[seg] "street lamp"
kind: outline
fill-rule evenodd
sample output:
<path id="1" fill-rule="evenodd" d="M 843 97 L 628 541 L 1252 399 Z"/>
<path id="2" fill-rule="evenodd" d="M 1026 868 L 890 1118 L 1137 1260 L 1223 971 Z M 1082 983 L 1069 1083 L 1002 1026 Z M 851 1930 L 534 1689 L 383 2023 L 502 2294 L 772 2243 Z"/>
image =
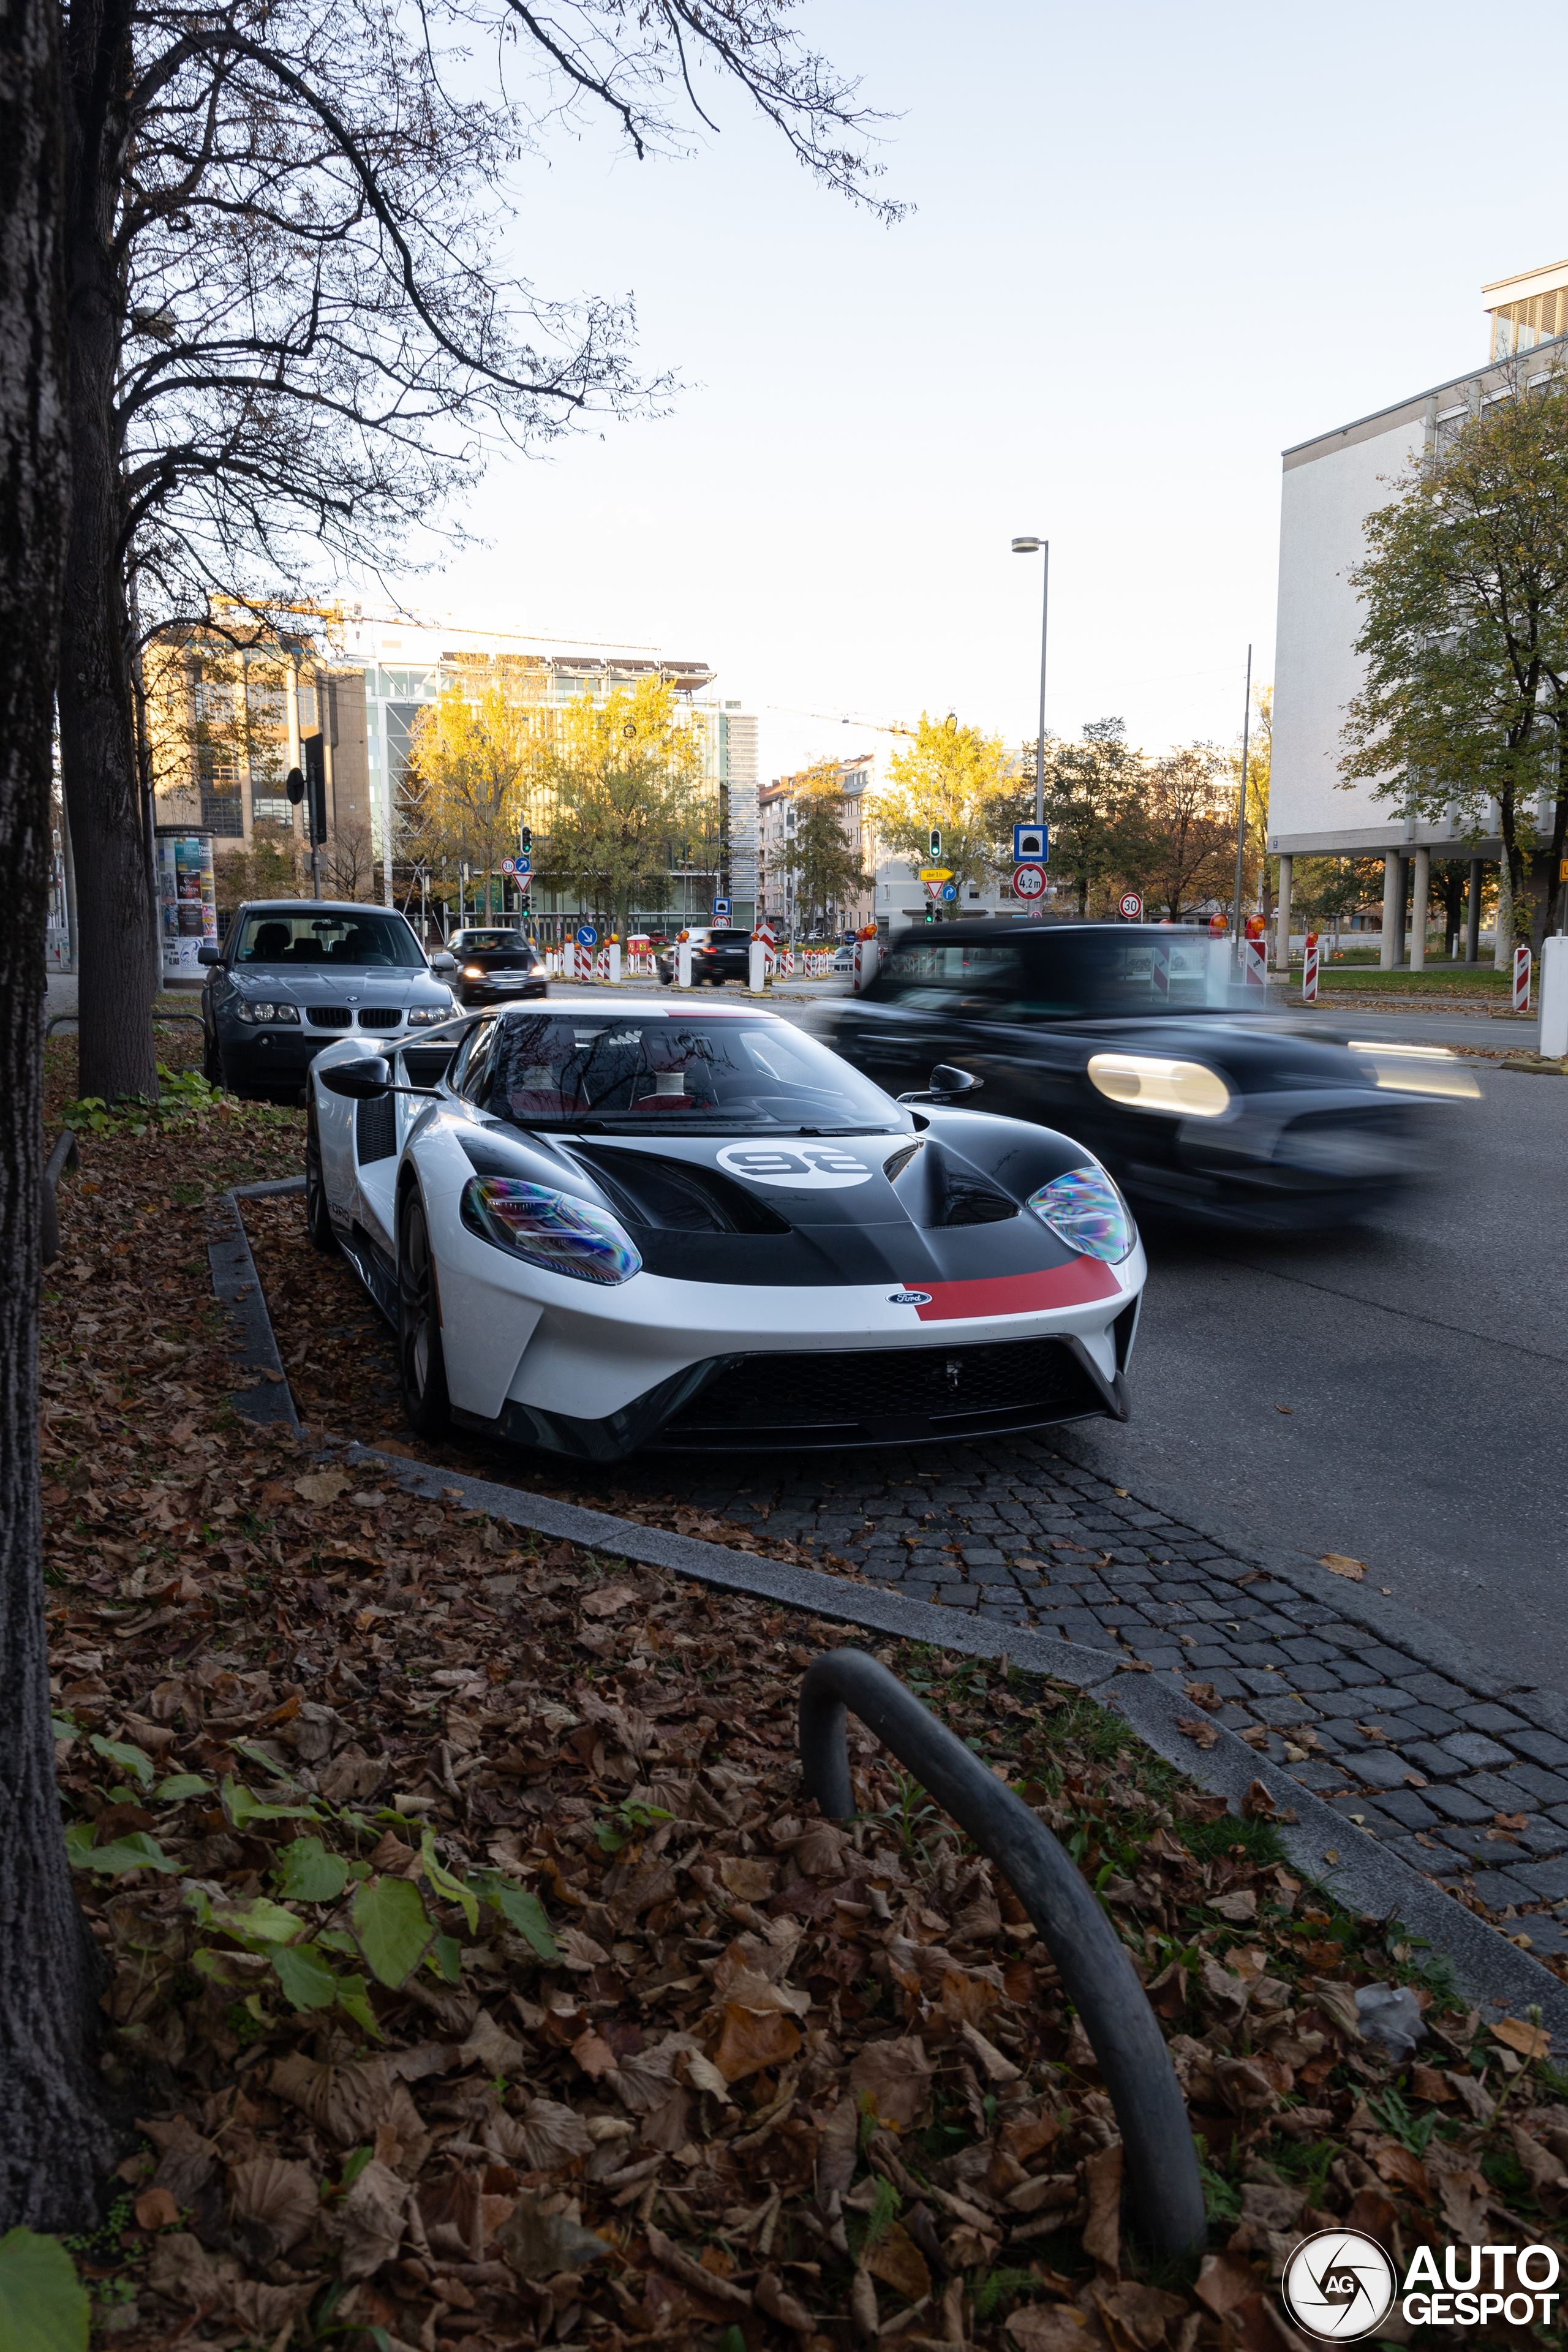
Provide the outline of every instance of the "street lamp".
<path id="1" fill-rule="evenodd" d="M 1045 714 L 1047 642 L 1048 614 L 1048 541 L 1037 534 L 1015 535 L 1011 542 L 1012 551 L 1017 554 L 1032 554 L 1037 551 L 1042 554 L 1042 618 L 1037 772 L 1035 796 L 1035 821 L 1037 826 L 1044 824 L 1044 775 L 1046 725 Z"/>

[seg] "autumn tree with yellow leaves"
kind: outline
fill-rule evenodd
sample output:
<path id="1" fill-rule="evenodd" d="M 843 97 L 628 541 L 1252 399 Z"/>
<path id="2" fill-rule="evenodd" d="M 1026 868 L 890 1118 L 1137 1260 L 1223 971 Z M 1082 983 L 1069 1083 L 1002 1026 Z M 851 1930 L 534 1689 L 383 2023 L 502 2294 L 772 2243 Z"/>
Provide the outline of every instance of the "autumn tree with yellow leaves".
<path id="1" fill-rule="evenodd" d="M 444 684 L 435 703 L 419 712 L 404 790 L 410 847 L 431 863 L 466 864 L 484 880 L 484 908 L 489 916 L 492 877 L 499 875 L 503 859 L 516 852 L 527 783 L 531 773 L 537 719 L 493 684 L 476 693 L 460 677 Z"/>
<path id="2" fill-rule="evenodd" d="M 550 713 L 552 725 L 533 737 L 529 750 L 527 798 L 535 834 L 535 870 L 542 881 L 578 892 L 580 902 L 626 937 L 637 907 L 665 904 L 671 868 L 692 862 L 717 867 L 719 812 L 716 789 L 704 778 L 702 740 L 668 682 L 649 677 L 599 700 L 588 694 Z"/>
<path id="3" fill-rule="evenodd" d="M 966 884 L 984 885 L 1005 864 L 1011 799 L 1017 791 L 1011 758 L 1002 740 L 949 718 L 939 721 L 923 713 L 913 736 L 888 762 L 888 782 L 874 797 L 874 817 L 880 845 L 921 868 L 928 863 L 930 832 L 939 826 L 942 837 L 941 865 L 950 869 L 962 895 Z"/>

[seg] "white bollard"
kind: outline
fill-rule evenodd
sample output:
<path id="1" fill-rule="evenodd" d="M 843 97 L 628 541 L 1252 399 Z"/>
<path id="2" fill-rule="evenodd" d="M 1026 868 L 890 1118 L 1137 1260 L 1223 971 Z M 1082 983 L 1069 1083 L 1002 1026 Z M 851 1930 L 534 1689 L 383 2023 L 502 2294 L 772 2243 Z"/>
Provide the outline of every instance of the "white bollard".
<path id="1" fill-rule="evenodd" d="M 860 986 L 863 990 L 869 985 L 876 976 L 879 966 L 880 955 L 880 943 L 879 940 L 869 939 L 863 943 L 860 975 Z"/>
<path id="2" fill-rule="evenodd" d="M 612 941 L 609 946 L 607 953 L 608 969 L 607 976 L 610 985 L 619 985 L 622 978 L 622 950 L 618 941 Z"/>
<path id="3" fill-rule="evenodd" d="M 691 946 L 689 940 L 678 941 L 676 951 L 676 984 L 679 989 L 689 989 L 692 984 Z"/>
<path id="4" fill-rule="evenodd" d="M 1568 1055 L 1568 936 L 1553 935 L 1543 940 L 1540 990 L 1540 1025 L 1539 1054 L 1543 1057 L 1561 1058 Z"/>
<path id="5" fill-rule="evenodd" d="M 765 943 L 754 939 L 750 942 L 749 958 L 749 988 L 753 994 L 763 992 L 766 988 L 768 977 L 768 955 Z"/>
<path id="6" fill-rule="evenodd" d="M 1320 975 L 1320 945 L 1318 933 L 1310 931 L 1305 934 L 1304 942 L 1302 989 L 1303 1003 L 1315 1003 L 1318 998 Z"/>

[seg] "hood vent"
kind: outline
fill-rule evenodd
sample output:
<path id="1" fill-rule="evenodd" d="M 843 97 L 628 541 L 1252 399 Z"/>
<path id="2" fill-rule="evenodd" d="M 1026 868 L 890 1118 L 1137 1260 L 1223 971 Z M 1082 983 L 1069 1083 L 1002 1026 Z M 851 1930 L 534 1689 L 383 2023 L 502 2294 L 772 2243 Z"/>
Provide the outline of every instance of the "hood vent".
<path id="1" fill-rule="evenodd" d="M 902 1147 L 884 1163 L 884 1172 L 896 1190 L 901 1204 L 915 1224 L 927 1231 L 1005 1222 L 1019 1214 L 1019 1204 L 974 1165 L 928 1137 Z"/>
<path id="2" fill-rule="evenodd" d="M 633 1223 L 667 1231 L 692 1233 L 785 1234 L 791 1230 L 787 1221 L 734 1181 L 708 1167 L 634 1150 L 599 1150 L 575 1144 L 574 1152 Z"/>

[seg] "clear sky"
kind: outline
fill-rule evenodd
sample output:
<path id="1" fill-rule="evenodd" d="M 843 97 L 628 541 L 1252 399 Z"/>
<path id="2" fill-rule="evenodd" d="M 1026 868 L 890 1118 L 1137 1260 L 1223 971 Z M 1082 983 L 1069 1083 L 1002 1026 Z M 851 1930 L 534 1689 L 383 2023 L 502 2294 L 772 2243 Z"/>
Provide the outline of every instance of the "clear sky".
<path id="1" fill-rule="evenodd" d="M 714 663 L 722 691 L 763 713 L 763 774 L 888 740 L 843 723 L 952 710 L 1015 740 L 1033 732 L 1037 677 L 1039 562 L 1009 553 L 1015 530 L 1050 536 L 1052 603 L 1047 720 L 1059 732 L 1115 711 L 1145 746 L 1238 733 L 1247 641 L 1265 680 L 1272 665 L 1280 449 L 1471 368 L 1486 356 L 1480 286 L 1568 251 L 1568 197 L 1559 142 L 1525 98 L 1564 87 L 1568 24 L 1561 6 L 1518 0 L 1501 34 L 1472 3 L 1323 0 L 1311 10 L 1237 0 L 1100 0 L 1094 7 L 1019 0 L 813 0 L 800 21 L 889 112 L 886 188 L 918 209 L 888 229 L 810 183 L 770 131 L 731 101 L 688 160 L 635 163 L 595 124 L 522 171 L 514 260 L 546 294 L 634 292 L 646 367 L 674 370 L 685 384 L 662 421 L 605 425 L 541 459 L 498 463 L 468 519 L 489 541 L 405 588 L 418 607 L 562 638 L 625 641 Z"/>

